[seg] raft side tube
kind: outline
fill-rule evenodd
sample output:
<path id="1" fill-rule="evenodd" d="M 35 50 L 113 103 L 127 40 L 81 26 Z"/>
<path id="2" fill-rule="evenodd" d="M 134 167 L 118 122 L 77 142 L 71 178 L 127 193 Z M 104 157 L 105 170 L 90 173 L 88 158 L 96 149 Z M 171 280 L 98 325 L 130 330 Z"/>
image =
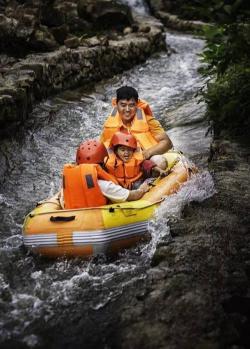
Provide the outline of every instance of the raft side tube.
<path id="1" fill-rule="evenodd" d="M 121 248 L 123 246 L 129 247 L 133 245 L 135 240 L 138 241 L 148 232 L 148 220 L 141 222 L 109 229 L 90 231 L 73 231 L 72 233 L 64 234 L 64 238 L 58 241 L 57 234 L 38 234 L 26 236 L 24 238 L 24 245 L 36 253 L 41 253 L 47 256 L 53 256 L 57 250 L 58 255 L 63 255 L 63 251 L 72 249 L 72 252 L 76 246 L 76 248 L 74 255 L 82 255 L 82 250 L 86 248 L 87 250 L 91 249 L 91 254 L 104 253 L 108 250 L 110 252 L 114 252 L 112 245 L 117 249 Z M 76 252 L 80 250 L 80 254 Z"/>

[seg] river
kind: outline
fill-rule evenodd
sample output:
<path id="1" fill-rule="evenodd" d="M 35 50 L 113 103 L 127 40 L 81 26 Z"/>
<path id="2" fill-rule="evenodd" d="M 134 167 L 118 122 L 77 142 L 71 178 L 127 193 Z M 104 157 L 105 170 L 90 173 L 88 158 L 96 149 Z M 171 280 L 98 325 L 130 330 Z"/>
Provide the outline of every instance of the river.
<path id="1" fill-rule="evenodd" d="M 12 139 L 4 140 L 1 145 L 1 154 L 8 168 L 3 180 L 0 192 L 1 220 L 0 279 L 1 308 L 0 333 L 0 347 L 36 348 L 47 347 L 52 348 L 89 347 L 109 347 L 110 328 L 115 326 L 118 310 L 129 301 L 129 295 L 139 291 L 148 273 L 146 273 L 157 245 L 160 241 L 172 238 L 168 223 L 169 219 L 180 219 L 183 207 L 193 200 L 202 201 L 215 193 L 212 177 L 207 169 L 207 159 L 212 136 L 208 131 L 209 126 L 204 117 L 205 108 L 202 103 L 198 104 L 195 95 L 204 82 L 197 71 L 199 64 L 197 54 L 202 50 L 204 43 L 201 39 L 188 35 L 167 32 L 166 40 L 175 51 L 170 56 L 165 52 L 159 53 L 142 64 L 95 85 L 64 92 L 37 105 L 25 124 Z M 84 139 L 98 136 L 106 117 L 111 109 L 110 101 L 115 94 L 116 89 L 125 84 L 137 87 L 140 97 L 148 101 L 155 115 L 165 128 L 176 149 L 183 151 L 186 156 L 199 167 L 200 173 L 187 182 L 178 193 L 168 198 L 159 208 L 155 218 L 150 223 L 151 240 L 124 252 L 112 259 L 101 256 L 88 261 L 77 259 L 68 260 L 64 259 L 52 261 L 30 254 L 23 246 L 21 233 L 23 218 L 34 206 L 38 201 L 55 193 L 61 185 L 61 171 L 64 163 L 74 161 L 76 147 Z"/>

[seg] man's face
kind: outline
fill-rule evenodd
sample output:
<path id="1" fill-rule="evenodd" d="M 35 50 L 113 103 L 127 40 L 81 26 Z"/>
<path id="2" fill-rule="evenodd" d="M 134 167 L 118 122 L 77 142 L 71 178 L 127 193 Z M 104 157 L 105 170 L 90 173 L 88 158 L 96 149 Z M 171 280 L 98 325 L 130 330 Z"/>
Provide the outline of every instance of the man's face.
<path id="1" fill-rule="evenodd" d="M 136 101 L 133 99 L 125 100 L 127 99 L 122 99 L 117 102 L 117 108 L 120 116 L 124 124 L 131 123 L 136 113 L 137 105 Z"/>

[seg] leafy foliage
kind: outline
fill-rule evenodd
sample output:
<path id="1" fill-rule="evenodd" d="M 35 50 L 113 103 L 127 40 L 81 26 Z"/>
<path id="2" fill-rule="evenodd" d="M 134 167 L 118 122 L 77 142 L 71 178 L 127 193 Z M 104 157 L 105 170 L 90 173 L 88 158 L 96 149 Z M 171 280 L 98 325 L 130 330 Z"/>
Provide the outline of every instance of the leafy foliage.
<path id="1" fill-rule="evenodd" d="M 213 122 L 215 134 L 218 135 L 222 131 L 228 130 L 229 133 L 239 135 L 243 134 L 245 135 L 249 134 L 250 122 L 250 67 L 245 67 L 240 64 L 230 66 L 225 73 L 220 75 L 215 82 L 209 82 L 206 89 L 203 93 L 203 97 L 207 105 L 207 115 Z"/>
<path id="2" fill-rule="evenodd" d="M 197 19 L 209 22 L 222 23 L 230 23 L 238 21 L 243 21 L 246 17 L 250 18 L 250 8 L 249 1 L 245 0 L 209 0 L 211 1 L 203 0 L 175 0 L 172 6 L 174 11 L 181 17 L 185 19 Z"/>
<path id="3" fill-rule="evenodd" d="M 219 24 L 212 26 L 208 26 L 204 28 L 204 34 L 206 41 L 205 47 L 201 55 L 201 61 L 206 64 L 200 69 L 203 75 L 210 77 L 205 88 L 202 91 L 203 98 L 207 104 L 207 115 L 209 119 L 213 121 L 215 135 L 225 131 L 231 134 L 248 134 L 250 124 L 249 120 L 250 110 L 250 25 L 248 21 L 249 15 L 248 7 L 245 2 L 240 0 L 232 1 L 219 1 L 212 0 L 213 4 L 217 3 L 216 12 L 212 14 Z"/>
<path id="4" fill-rule="evenodd" d="M 204 33 L 206 40 L 206 44 L 204 50 L 201 55 L 201 60 L 205 63 L 207 63 L 207 66 L 201 70 L 204 75 L 208 75 L 215 74 L 219 75 L 224 74 L 229 67 L 236 64 L 248 65 L 249 58 L 250 54 L 250 26 L 245 24 L 238 24 L 234 23 L 230 25 L 207 27 L 204 28 Z"/>

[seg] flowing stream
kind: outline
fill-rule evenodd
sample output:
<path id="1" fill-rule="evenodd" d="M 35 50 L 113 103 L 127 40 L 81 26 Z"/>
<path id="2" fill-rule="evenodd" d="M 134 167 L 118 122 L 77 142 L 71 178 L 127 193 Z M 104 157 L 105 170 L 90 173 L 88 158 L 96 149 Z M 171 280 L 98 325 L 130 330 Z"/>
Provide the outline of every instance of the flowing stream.
<path id="1" fill-rule="evenodd" d="M 198 104 L 195 95 L 204 82 L 197 71 L 199 64 L 197 54 L 201 51 L 204 44 L 202 40 L 189 35 L 166 33 L 166 40 L 176 52 L 169 56 L 166 52 L 156 54 L 144 63 L 110 79 L 89 87 L 65 92 L 41 103 L 34 109 L 30 118 L 16 136 L 3 142 L 1 146 L 1 154 L 8 167 L 0 192 L 1 219 L 0 272 L 0 346 L 24 348 L 39 348 L 46 345 L 51 348 L 71 348 L 70 343 L 85 343 L 86 347 L 91 347 L 103 341 L 103 348 L 111 325 L 115 323 L 118 309 L 129 301 L 129 294 L 139 292 L 147 275 L 151 259 L 157 245 L 162 240 L 172 240 L 168 223 L 169 219 L 179 220 L 183 206 L 194 200 L 201 201 L 214 194 L 213 180 L 206 167 L 211 137 L 208 131 L 208 124 L 204 118 L 204 104 Z M 139 96 L 149 102 L 155 114 L 166 130 L 176 148 L 183 151 L 186 156 L 200 168 L 200 173 L 183 186 L 179 192 L 165 200 L 150 223 L 151 240 L 124 252 L 112 259 L 101 256 L 88 261 L 77 259 L 46 260 L 31 254 L 23 248 L 21 233 L 23 218 L 34 206 L 36 202 L 55 193 L 61 185 L 61 171 L 64 163 L 74 161 L 76 147 L 83 139 L 99 136 L 104 121 L 111 109 L 110 101 L 115 94 L 116 89 L 125 84 L 137 87 Z"/>

